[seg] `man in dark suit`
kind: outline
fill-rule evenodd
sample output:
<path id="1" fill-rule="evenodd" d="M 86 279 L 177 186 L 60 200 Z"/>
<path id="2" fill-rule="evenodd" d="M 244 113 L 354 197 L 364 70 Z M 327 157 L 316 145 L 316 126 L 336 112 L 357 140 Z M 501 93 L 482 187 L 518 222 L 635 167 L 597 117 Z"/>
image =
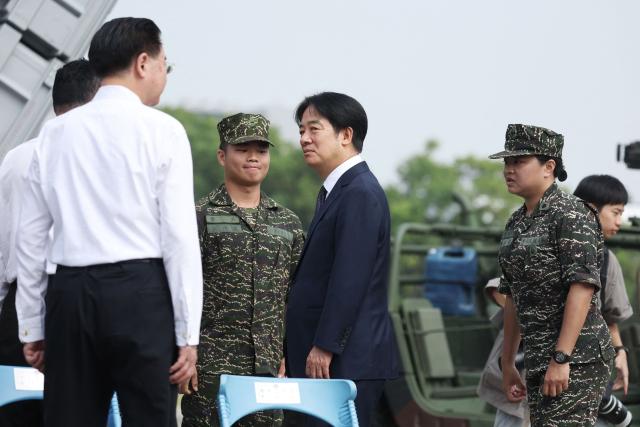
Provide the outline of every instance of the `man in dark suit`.
<path id="1" fill-rule="evenodd" d="M 397 356 L 391 322 L 387 308 L 387 287 L 390 241 L 390 216 L 386 197 L 380 185 L 360 155 L 367 130 L 367 118 L 363 107 L 354 99 L 344 94 L 325 92 L 307 98 L 297 107 L 296 116 L 300 131 L 300 142 L 306 163 L 325 181 L 319 194 L 315 213 L 295 276 L 288 303 L 286 322 L 286 354 L 289 375 L 293 377 L 325 378 L 345 378 L 355 380 L 358 390 L 356 408 L 361 426 L 369 426 L 370 417 L 382 394 L 385 380 L 397 376 Z M 307 426 L 317 421 L 307 419 Z"/>

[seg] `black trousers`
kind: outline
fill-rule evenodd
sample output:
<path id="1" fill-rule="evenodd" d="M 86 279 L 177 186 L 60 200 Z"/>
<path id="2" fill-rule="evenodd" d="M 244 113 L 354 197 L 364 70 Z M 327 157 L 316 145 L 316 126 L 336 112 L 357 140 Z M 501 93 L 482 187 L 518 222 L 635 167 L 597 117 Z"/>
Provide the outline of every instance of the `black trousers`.
<path id="1" fill-rule="evenodd" d="M 358 420 L 359 427 L 370 427 L 374 412 L 379 404 L 383 394 L 384 388 L 385 380 L 355 380 L 357 391 L 357 395 L 355 400 L 355 404 Z M 304 427 L 320 427 L 329 426 L 329 424 L 317 418 L 309 416 L 304 416 Z M 302 425 L 302 423 L 294 419 L 287 423 L 287 425 Z M 287 416 L 292 415 L 288 411 Z"/>
<path id="2" fill-rule="evenodd" d="M 15 281 L 9 285 L 9 290 L 3 302 L 2 309 L 0 313 L 0 365 L 28 366 L 23 354 L 22 348 L 23 346 L 18 337 L 18 324 L 15 303 L 17 284 Z M 0 427 L 37 427 L 42 426 L 43 420 L 42 400 L 29 400 L 27 401 L 21 401 L 0 407 Z"/>
<path id="3" fill-rule="evenodd" d="M 177 387 L 169 383 L 169 368 L 176 358 L 173 309 L 164 267 L 160 259 L 147 260 L 135 260 L 85 267 L 59 267 L 55 276 L 50 277 L 46 298 L 45 343 L 45 378 L 44 405 L 45 425 L 57 427 L 105 427 L 111 395 L 117 390 L 123 426 L 176 427 Z"/>

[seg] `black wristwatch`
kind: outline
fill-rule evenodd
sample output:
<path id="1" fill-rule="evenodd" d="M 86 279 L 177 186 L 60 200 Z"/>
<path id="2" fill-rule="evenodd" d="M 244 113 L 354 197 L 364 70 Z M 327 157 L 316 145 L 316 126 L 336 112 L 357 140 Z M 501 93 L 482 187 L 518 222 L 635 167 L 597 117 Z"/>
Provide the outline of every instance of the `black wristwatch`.
<path id="1" fill-rule="evenodd" d="M 558 350 L 557 350 L 553 352 L 552 357 L 555 362 L 559 364 L 565 364 L 569 362 L 571 358 L 571 356 L 570 355 Z"/>
<path id="2" fill-rule="evenodd" d="M 624 350 L 627 354 L 629 353 L 629 349 L 626 346 L 622 345 L 620 346 L 615 346 L 614 349 L 617 355 L 620 351 Z"/>

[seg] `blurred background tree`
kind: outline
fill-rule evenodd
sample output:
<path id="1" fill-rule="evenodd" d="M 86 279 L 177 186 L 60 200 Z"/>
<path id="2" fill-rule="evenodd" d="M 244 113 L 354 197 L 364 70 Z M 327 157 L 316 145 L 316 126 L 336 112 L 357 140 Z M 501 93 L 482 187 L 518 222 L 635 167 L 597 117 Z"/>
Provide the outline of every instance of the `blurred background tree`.
<path id="1" fill-rule="evenodd" d="M 457 223 L 464 223 L 461 203 L 454 202 L 454 195 L 466 205 L 469 220 L 472 225 L 483 226 L 502 226 L 514 210 L 522 204 L 521 200 L 506 191 L 502 174 L 502 163 L 469 155 L 456 158 L 450 163 L 439 161 L 434 157 L 439 146 L 438 141 L 430 140 L 425 143 L 423 150 L 407 159 L 398 169 L 400 183 L 389 185 L 385 189 L 389 200 L 394 228 L 402 222 Z"/>

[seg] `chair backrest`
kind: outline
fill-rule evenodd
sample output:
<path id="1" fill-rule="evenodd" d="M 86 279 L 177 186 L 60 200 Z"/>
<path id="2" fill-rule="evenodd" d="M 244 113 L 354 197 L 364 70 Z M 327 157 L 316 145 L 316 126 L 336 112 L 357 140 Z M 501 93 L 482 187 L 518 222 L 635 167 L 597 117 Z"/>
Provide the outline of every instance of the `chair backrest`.
<path id="1" fill-rule="evenodd" d="M 0 407 L 15 402 L 25 400 L 38 400 L 43 398 L 44 376 L 34 368 L 0 365 Z"/>
<path id="2" fill-rule="evenodd" d="M 117 393 L 114 393 L 111 400 L 110 406 L 107 423 L 107 427 L 121 427 L 122 423 L 117 395 Z"/>
<path id="3" fill-rule="evenodd" d="M 43 399 L 44 380 L 44 375 L 35 369 L 26 367 L 0 365 L 0 407 L 14 402 L 26 400 L 39 400 Z M 107 426 L 110 427 L 119 427 L 122 425 L 117 398 L 115 392 L 111 401 Z"/>
<path id="4" fill-rule="evenodd" d="M 304 413 L 321 419 L 334 426 L 341 427 L 358 426 L 354 402 L 357 392 L 355 384 L 349 380 L 336 379 L 332 380 L 287 378 L 278 378 L 226 375 L 221 375 L 218 402 L 220 421 L 222 427 L 228 427 L 244 416 L 257 411 L 275 409 L 286 409 Z"/>

